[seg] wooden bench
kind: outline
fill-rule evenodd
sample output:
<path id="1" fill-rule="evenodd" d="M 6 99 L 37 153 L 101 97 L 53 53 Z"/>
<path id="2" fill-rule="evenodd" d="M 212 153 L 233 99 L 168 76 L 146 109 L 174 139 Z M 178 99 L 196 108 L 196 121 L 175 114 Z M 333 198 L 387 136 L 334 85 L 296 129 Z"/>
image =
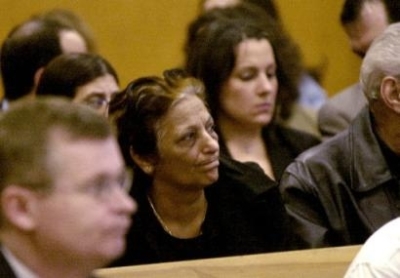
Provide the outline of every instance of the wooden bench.
<path id="1" fill-rule="evenodd" d="M 357 245 L 353 246 L 326 248 L 284 252 L 263 254 L 239 256 L 197 260 L 154 264 L 125 267 L 100 269 L 95 271 L 96 277 L 105 278 L 129 278 L 133 277 L 146 278 L 156 278 L 160 277 L 167 278 L 212 278 L 227 277 L 231 278 L 256 277 L 299 278 L 342 277 L 361 246 Z"/>

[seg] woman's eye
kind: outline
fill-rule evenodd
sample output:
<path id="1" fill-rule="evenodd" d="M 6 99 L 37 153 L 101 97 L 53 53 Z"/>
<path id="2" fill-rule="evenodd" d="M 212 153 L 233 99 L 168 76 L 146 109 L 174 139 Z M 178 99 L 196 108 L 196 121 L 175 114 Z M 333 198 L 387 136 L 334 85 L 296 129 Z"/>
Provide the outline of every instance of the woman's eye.
<path id="1" fill-rule="evenodd" d="M 104 105 L 108 103 L 107 99 L 105 97 L 94 95 L 95 96 L 90 96 L 90 97 L 84 100 L 84 103 L 90 107 L 95 109 L 99 109 L 100 108 Z"/>
<path id="2" fill-rule="evenodd" d="M 212 133 L 216 131 L 216 129 L 215 124 L 209 124 L 207 127 L 207 131 L 210 133 Z"/>
<path id="3" fill-rule="evenodd" d="M 272 72 L 267 72 L 267 74 L 266 74 L 269 79 L 275 78 L 276 76 L 276 72 L 274 71 Z"/>
<path id="4" fill-rule="evenodd" d="M 214 139 L 218 140 L 218 135 L 215 129 L 211 129 L 213 130 L 209 132 L 211 133 L 209 133 Z"/>
<path id="5" fill-rule="evenodd" d="M 190 141 L 194 139 L 195 137 L 195 133 L 193 132 L 189 132 L 191 133 L 188 133 L 183 136 L 181 141 Z"/>
<path id="6" fill-rule="evenodd" d="M 255 74 L 253 72 L 247 71 L 242 73 L 239 76 L 240 79 L 246 81 L 246 80 L 250 80 L 253 79 Z"/>
<path id="7" fill-rule="evenodd" d="M 97 197 L 104 194 L 104 192 L 105 192 L 109 189 L 110 183 L 104 180 L 103 180 L 92 183 L 90 186 L 88 186 L 86 191 L 90 194 L 96 197 Z"/>

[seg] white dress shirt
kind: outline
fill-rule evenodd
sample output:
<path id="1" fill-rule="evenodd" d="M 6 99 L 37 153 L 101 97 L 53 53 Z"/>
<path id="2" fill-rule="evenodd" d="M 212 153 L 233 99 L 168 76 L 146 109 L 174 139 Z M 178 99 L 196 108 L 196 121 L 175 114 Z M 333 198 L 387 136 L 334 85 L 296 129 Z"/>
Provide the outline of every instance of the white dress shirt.
<path id="1" fill-rule="evenodd" d="M 17 258 L 12 254 L 10 250 L 3 246 L 1 248 L 1 252 L 2 252 L 5 258 L 18 278 L 40 278 L 35 274 L 34 274 L 32 270 L 31 270 L 23 263 Z"/>
<path id="2" fill-rule="evenodd" d="M 365 243 L 360 250 L 351 264 L 345 275 L 345 278 L 362 277 L 368 278 L 366 277 L 387 278 L 400 277 L 400 218 L 397 218 L 389 222 L 374 233 Z"/>

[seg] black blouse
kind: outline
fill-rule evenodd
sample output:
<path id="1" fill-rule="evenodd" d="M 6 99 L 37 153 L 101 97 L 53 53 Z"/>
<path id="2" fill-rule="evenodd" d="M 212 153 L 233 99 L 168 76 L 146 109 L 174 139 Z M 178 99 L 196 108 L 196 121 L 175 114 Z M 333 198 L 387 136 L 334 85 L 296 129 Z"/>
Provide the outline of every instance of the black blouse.
<path id="1" fill-rule="evenodd" d="M 171 236 L 164 230 L 154 214 L 148 202 L 145 190 L 136 190 L 133 195 L 139 205 L 139 210 L 133 217 L 133 225 L 127 236 L 127 248 L 125 254 L 112 265 L 119 266 L 163 262 L 216 257 L 259 253 L 284 250 L 288 248 L 287 241 L 286 213 L 278 190 L 275 182 L 267 178 L 260 168 L 254 164 L 244 164 L 222 157 L 220 165 L 220 178 L 216 183 L 205 189 L 206 196 L 208 203 L 208 210 L 202 228 L 202 234 L 196 238 L 188 239 L 179 239 Z"/>
<path id="2" fill-rule="evenodd" d="M 308 133 L 298 130 L 281 126 L 277 124 L 272 124 L 262 129 L 262 136 L 267 147 L 271 162 L 272 169 L 275 177 L 279 180 L 287 166 L 299 155 L 306 150 L 321 143 L 320 139 Z M 221 153 L 232 158 L 222 136 L 220 134 L 219 139 Z"/>

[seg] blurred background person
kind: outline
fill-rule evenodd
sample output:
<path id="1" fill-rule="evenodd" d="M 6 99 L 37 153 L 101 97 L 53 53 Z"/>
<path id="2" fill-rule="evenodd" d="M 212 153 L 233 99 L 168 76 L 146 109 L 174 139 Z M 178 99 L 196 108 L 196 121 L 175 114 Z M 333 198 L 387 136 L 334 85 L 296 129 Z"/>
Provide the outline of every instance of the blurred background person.
<path id="1" fill-rule="evenodd" d="M 58 22 L 63 25 L 75 30 L 82 36 L 85 41 L 88 52 L 93 52 L 91 53 L 97 52 L 97 48 L 98 48 L 95 36 L 90 26 L 77 14 L 70 10 L 66 9 L 58 8 L 48 10 L 41 13 L 37 14 L 32 17 L 33 18 L 48 20 Z"/>
<path id="2" fill-rule="evenodd" d="M 30 19 L 14 27 L 7 36 L 1 47 L 0 56 L 1 75 L 2 79 L 4 92 L 3 107 L 6 108 L 8 101 L 13 101 L 25 97 L 33 97 L 41 74 L 45 65 L 51 60 L 62 53 L 81 52 L 87 52 L 88 50 L 84 38 L 74 29 L 59 22 L 51 20 L 34 19 Z"/>
<path id="3" fill-rule="evenodd" d="M 340 20 L 345 32 L 348 37 L 350 46 L 353 52 L 361 58 L 363 58 L 374 39 L 384 31 L 390 23 L 400 21 L 400 1 L 386 0 L 345 0 L 343 3 Z M 324 140 L 328 139 L 347 128 L 363 107 L 368 103 L 361 89 L 360 83 L 356 83 L 337 93 L 323 105 L 318 114 L 318 128 Z"/>
<path id="4" fill-rule="evenodd" d="M 273 20 L 265 20 L 270 16 L 253 5 L 241 4 L 221 9 L 213 9 L 201 15 L 190 24 L 185 46 L 186 56 L 185 67 L 189 74 L 203 81 L 206 88 L 207 100 L 216 123 L 222 153 L 242 162 L 252 161 L 258 163 L 269 177 L 278 181 L 285 168 L 303 151 L 319 143 L 317 138 L 309 134 L 283 126 L 280 120 L 283 111 L 287 111 L 293 102 L 291 91 L 297 91 L 297 78 L 292 78 L 291 74 L 299 71 L 291 71 L 289 65 L 298 63 L 293 58 L 287 47 L 288 38 L 277 23 Z"/>
<path id="5" fill-rule="evenodd" d="M 131 216 L 136 210 L 136 204 L 126 193 L 128 182 L 125 166 L 117 143 L 108 122 L 88 108 L 72 104 L 68 101 L 52 98 L 30 100 L 20 100 L 12 103 L 9 110 L 3 114 L 0 120 L 0 187 L 1 196 L 0 231 L 1 246 L 0 251 L 0 277 L 62 277 L 88 278 L 93 270 L 104 266 L 122 254 L 126 245 L 125 235 L 131 222 Z"/>
<path id="6" fill-rule="evenodd" d="M 36 92 L 36 96 L 45 95 L 55 95 L 68 97 L 74 102 L 86 104 L 104 116 L 108 116 L 108 109 L 109 103 L 113 97 L 119 90 L 119 82 L 117 74 L 115 70 L 109 62 L 97 54 L 83 53 L 71 53 L 60 55 L 51 61 L 44 69 L 38 84 Z"/>

